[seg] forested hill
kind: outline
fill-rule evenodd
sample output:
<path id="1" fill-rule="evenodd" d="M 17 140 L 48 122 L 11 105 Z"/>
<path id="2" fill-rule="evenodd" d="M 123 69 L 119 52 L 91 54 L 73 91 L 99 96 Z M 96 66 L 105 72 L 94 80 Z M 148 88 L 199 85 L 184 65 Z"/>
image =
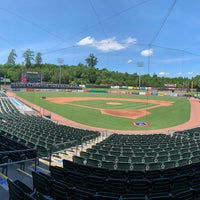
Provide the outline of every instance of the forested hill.
<path id="1" fill-rule="evenodd" d="M 84 84 L 107 85 L 132 86 L 137 87 L 139 83 L 140 78 L 140 87 L 164 87 L 164 84 L 176 84 L 178 88 L 195 88 L 200 87 L 200 74 L 190 79 L 183 77 L 172 78 L 164 77 L 160 77 L 155 74 L 151 76 L 147 74 L 140 76 L 136 73 L 131 74 L 114 71 L 109 71 L 105 68 L 101 69 L 94 67 L 90 67 L 86 65 L 79 63 L 81 64 L 70 66 L 65 64 L 61 65 L 47 64 L 33 64 L 29 67 L 20 64 L 13 66 L 7 65 L 9 64 L 0 65 L 0 77 L 9 78 L 13 82 L 20 82 L 21 78 L 21 72 L 32 71 L 41 73 L 43 78 L 43 82 L 54 83 L 59 83 L 59 76 L 61 73 L 61 82 L 67 84 Z"/>

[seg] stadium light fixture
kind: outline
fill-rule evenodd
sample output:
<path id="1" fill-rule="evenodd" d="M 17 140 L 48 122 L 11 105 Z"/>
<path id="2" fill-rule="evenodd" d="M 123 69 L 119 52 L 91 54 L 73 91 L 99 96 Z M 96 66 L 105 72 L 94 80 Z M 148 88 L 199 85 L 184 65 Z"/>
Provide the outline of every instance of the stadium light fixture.
<path id="1" fill-rule="evenodd" d="M 59 78 L 59 84 L 61 84 L 61 75 L 62 77 L 61 72 L 61 65 L 63 64 L 64 60 L 63 58 L 58 58 L 57 60 L 60 66 L 58 67 L 60 67 Z"/>
<path id="2" fill-rule="evenodd" d="M 141 80 L 140 69 L 139 71 L 139 78 L 138 85 L 140 91 L 141 85 Z M 137 62 L 137 67 L 139 68 L 143 67 L 144 63 L 142 62 Z"/>

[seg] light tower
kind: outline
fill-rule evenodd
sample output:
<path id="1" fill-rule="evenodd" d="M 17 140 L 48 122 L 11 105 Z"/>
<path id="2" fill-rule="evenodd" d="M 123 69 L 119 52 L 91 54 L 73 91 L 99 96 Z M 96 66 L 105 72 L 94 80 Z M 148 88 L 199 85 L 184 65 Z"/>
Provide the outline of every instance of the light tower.
<path id="1" fill-rule="evenodd" d="M 140 91 L 141 83 L 140 70 L 140 68 L 142 68 L 144 64 L 143 62 L 137 62 L 137 66 L 139 69 L 139 78 L 138 85 Z"/>
<path id="2" fill-rule="evenodd" d="M 57 60 L 60 66 L 58 67 L 60 67 L 59 76 L 59 84 L 61 84 L 61 65 L 63 64 L 64 60 L 63 58 L 58 58 Z"/>

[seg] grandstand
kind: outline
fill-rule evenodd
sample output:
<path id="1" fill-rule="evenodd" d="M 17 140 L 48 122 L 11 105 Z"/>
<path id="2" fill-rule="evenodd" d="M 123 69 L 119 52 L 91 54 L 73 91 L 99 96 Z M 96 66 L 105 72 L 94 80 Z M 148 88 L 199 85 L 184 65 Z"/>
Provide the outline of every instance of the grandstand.
<path id="1" fill-rule="evenodd" d="M 106 135 L 100 132 L 81 129 L 59 124 L 39 115 L 22 102 L 1 92 L 0 95 L 0 119 L 1 127 L 0 144 L 1 152 L 0 166 L 2 170 L 0 185 L 1 199 L 67 199 L 78 200 L 99 199 L 127 200 L 184 199 L 200 199 L 200 133 L 198 127 L 189 130 L 179 131 L 170 134 L 132 135 L 128 135 L 116 134 Z"/>

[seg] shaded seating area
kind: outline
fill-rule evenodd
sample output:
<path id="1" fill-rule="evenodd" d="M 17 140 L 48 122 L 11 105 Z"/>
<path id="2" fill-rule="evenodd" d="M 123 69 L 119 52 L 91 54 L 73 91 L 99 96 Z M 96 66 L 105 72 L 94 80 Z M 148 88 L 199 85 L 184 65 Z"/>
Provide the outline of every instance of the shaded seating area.
<path id="1" fill-rule="evenodd" d="M 146 200 L 155 199 L 189 199 L 197 200 L 200 196 L 199 186 L 200 176 L 200 163 L 186 166 L 160 170 L 148 171 L 134 171 L 112 170 L 81 165 L 67 160 L 63 160 L 63 167 L 51 166 L 49 175 L 44 174 L 41 172 L 32 171 L 33 188 L 23 191 L 27 195 L 29 190 L 33 193 L 29 194 L 33 199 L 38 199 L 37 194 L 48 199 L 80 199 L 84 200 L 89 199 L 115 199 L 119 200 L 136 199 L 142 199 Z M 13 181 L 17 183 L 17 180 Z M 9 185 L 9 187 L 13 187 Z"/>
<path id="2" fill-rule="evenodd" d="M 6 176 L 8 172 L 8 166 L 11 165 L 18 164 L 20 168 L 20 169 L 24 170 L 25 168 L 25 163 L 29 161 L 35 161 L 36 164 L 37 158 L 37 153 L 35 149 L 32 149 L 25 146 L 15 141 L 13 141 L 3 136 L 0 136 L 0 167 L 2 170 L 2 174 L 3 172 Z"/>

